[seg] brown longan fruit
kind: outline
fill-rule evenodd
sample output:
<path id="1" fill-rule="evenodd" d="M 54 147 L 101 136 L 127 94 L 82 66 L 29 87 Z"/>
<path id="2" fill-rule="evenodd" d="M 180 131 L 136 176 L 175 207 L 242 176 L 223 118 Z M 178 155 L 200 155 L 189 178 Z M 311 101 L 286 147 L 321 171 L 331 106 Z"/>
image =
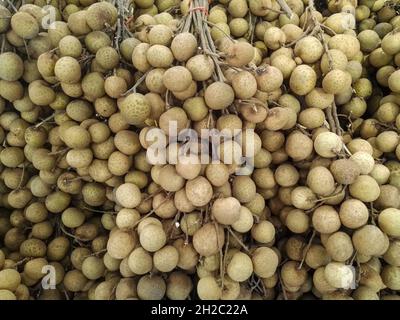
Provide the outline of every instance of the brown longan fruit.
<path id="1" fill-rule="evenodd" d="M 317 269 L 322 266 L 324 266 L 329 263 L 331 259 L 328 254 L 324 246 L 316 244 L 312 244 L 306 254 L 305 259 L 306 264 L 313 269 Z"/>
<path id="2" fill-rule="evenodd" d="M 169 299 L 174 300 L 185 300 L 189 295 L 193 288 L 193 284 L 191 278 L 184 273 L 179 271 L 175 271 L 170 274 L 167 280 L 167 287 L 166 294 Z"/>
<path id="3" fill-rule="evenodd" d="M 334 177 L 337 182 L 341 184 L 345 184 L 345 185 L 354 183 L 357 178 L 360 174 L 360 170 L 355 162 L 350 159 L 340 159 L 332 162 L 331 167 L 330 165 L 330 170 Z"/>
<path id="4" fill-rule="evenodd" d="M 298 287 L 302 285 L 306 281 L 307 277 L 307 272 L 305 268 L 304 267 L 300 268 L 299 267 L 299 263 L 295 261 L 288 261 L 282 266 L 281 273 L 282 280 L 287 286 L 292 287 Z"/>

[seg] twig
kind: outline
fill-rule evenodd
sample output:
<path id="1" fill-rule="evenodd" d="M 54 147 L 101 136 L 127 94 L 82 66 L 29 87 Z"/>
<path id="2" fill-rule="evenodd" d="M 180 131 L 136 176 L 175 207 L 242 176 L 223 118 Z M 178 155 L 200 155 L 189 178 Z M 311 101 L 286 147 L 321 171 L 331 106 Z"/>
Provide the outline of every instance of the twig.
<path id="1" fill-rule="evenodd" d="M 14 5 L 10 0 L 4 0 L 7 2 L 14 12 L 17 12 L 18 11 L 16 7 Z"/>
<path id="2" fill-rule="evenodd" d="M 301 261 L 298 267 L 298 269 L 299 271 L 302 267 L 306 258 L 306 256 L 312 244 L 312 242 L 316 234 L 316 233 L 315 229 L 314 229 L 310 238 L 307 245 L 304 250 L 303 252 L 303 256 Z"/>
<path id="3" fill-rule="evenodd" d="M 148 70 L 147 72 L 142 75 L 131 88 L 121 95 L 125 96 L 130 93 L 136 93 L 136 90 L 139 85 L 144 81 L 146 77 L 149 72 Z"/>
<path id="4" fill-rule="evenodd" d="M 250 253 L 250 251 L 246 246 L 237 236 L 231 229 L 232 228 L 228 227 L 228 230 L 230 234 L 234 237 L 237 242 L 238 240 L 238 242 L 247 253 Z"/>
<path id="5" fill-rule="evenodd" d="M 278 3 L 282 9 L 286 14 L 289 19 L 291 19 L 293 15 L 293 13 L 291 9 L 287 4 L 285 0 L 277 0 Z"/>
<path id="6" fill-rule="evenodd" d="M 38 128 L 45 123 L 50 120 L 54 118 L 55 117 L 55 113 L 53 113 L 53 114 L 42 120 L 42 121 L 35 125 L 35 128 Z"/>

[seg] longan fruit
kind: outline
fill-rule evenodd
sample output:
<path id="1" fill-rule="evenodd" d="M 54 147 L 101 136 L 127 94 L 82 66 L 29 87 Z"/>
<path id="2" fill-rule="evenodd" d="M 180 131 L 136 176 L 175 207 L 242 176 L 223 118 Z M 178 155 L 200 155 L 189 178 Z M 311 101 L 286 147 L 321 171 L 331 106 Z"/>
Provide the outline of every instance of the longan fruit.
<path id="1" fill-rule="evenodd" d="M 153 264 L 151 255 L 145 250 L 141 247 L 138 247 L 131 252 L 128 259 L 128 265 L 131 271 L 136 274 L 141 275 L 145 274 L 151 271 L 153 267 Z"/>
<path id="2" fill-rule="evenodd" d="M 193 237 L 193 246 L 198 253 L 202 256 L 210 256 L 215 254 L 219 252 L 219 250 L 223 247 L 225 240 L 224 233 L 222 227 L 217 225 L 213 223 L 208 223 L 203 225 L 200 229 L 196 231 Z"/>
<path id="3" fill-rule="evenodd" d="M 88 256 L 90 257 L 85 258 L 82 264 L 82 272 L 84 276 L 90 280 L 96 280 L 104 276 L 105 270 L 105 266 L 102 259 L 98 257 L 92 256 Z"/>
<path id="4" fill-rule="evenodd" d="M 355 199 L 346 199 L 340 206 L 339 215 L 341 222 L 344 226 L 348 228 L 355 229 L 361 227 L 367 223 L 369 216 L 368 209 L 364 203 L 359 200 Z"/>
<path id="5" fill-rule="evenodd" d="M 352 237 L 353 244 L 355 249 L 361 254 L 369 256 L 374 256 L 380 254 L 385 245 L 385 237 L 382 231 L 377 227 L 373 225 L 368 225 L 368 224 L 355 231 Z"/>
<path id="6" fill-rule="evenodd" d="M 173 246 L 171 245 L 167 245 L 162 248 L 154 253 L 153 258 L 154 267 L 161 272 L 171 272 L 177 265 L 179 261 L 179 253 L 177 249 Z"/>
<path id="7" fill-rule="evenodd" d="M 339 230 L 341 223 L 338 212 L 332 206 L 324 205 L 319 207 L 313 212 L 312 219 L 312 223 L 315 230 L 321 233 L 326 234 L 330 234 Z"/>

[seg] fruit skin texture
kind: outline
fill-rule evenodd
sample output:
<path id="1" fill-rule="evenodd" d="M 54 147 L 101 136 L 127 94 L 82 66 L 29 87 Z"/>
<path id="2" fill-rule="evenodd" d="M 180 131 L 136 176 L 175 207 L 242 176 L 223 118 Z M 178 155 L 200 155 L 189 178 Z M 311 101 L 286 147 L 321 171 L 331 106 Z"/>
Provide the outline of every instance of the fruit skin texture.
<path id="1" fill-rule="evenodd" d="M 217 253 L 221 250 L 224 243 L 225 239 L 224 233 L 222 227 L 217 225 L 213 223 L 209 223 L 204 225 L 194 234 L 193 239 L 193 245 L 195 249 L 200 255 L 205 257 L 213 255 Z"/>
<path id="2" fill-rule="evenodd" d="M 138 93 L 133 93 L 123 98 L 118 104 L 123 117 L 126 122 L 133 125 L 137 125 L 141 124 L 150 116 L 151 108 L 149 103 L 143 95 Z"/>
<path id="3" fill-rule="evenodd" d="M 317 80 L 317 76 L 314 70 L 310 66 L 306 65 L 298 65 L 293 71 L 290 78 L 289 82 L 291 90 L 298 95 L 306 95 L 314 89 Z"/>
<path id="4" fill-rule="evenodd" d="M 8 81 L 17 81 L 23 75 L 24 67 L 22 59 L 16 54 L 11 52 L 8 52 L 0 54 L 0 79 L 2 79 Z"/>

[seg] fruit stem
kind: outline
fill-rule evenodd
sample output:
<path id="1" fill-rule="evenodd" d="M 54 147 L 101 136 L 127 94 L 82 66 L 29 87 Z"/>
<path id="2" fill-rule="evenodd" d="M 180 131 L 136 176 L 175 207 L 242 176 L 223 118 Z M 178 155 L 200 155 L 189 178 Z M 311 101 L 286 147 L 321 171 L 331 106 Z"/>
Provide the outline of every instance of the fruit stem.
<path id="1" fill-rule="evenodd" d="M 307 254 L 312 244 L 312 242 L 316 234 L 316 233 L 315 229 L 314 229 L 305 249 L 303 252 L 303 256 L 301 261 L 298 267 L 298 271 L 299 270 L 301 269 L 303 265 Z"/>
<path id="2" fill-rule="evenodd" d="M 53 114 L 44 119 L 40 122 L 34 126 L 34 128 L 38 128 L 46 122 L 54 118 L 55 114 L 54 112 Z"/>
<path id="3" fill-rule="evenodd" d="M 277 0 L 278 3 L 282 9 L 289 19 L 291 19 L 293 17 L 293 13 L 291 9 L 288 5 L 285 0 Z"/>

